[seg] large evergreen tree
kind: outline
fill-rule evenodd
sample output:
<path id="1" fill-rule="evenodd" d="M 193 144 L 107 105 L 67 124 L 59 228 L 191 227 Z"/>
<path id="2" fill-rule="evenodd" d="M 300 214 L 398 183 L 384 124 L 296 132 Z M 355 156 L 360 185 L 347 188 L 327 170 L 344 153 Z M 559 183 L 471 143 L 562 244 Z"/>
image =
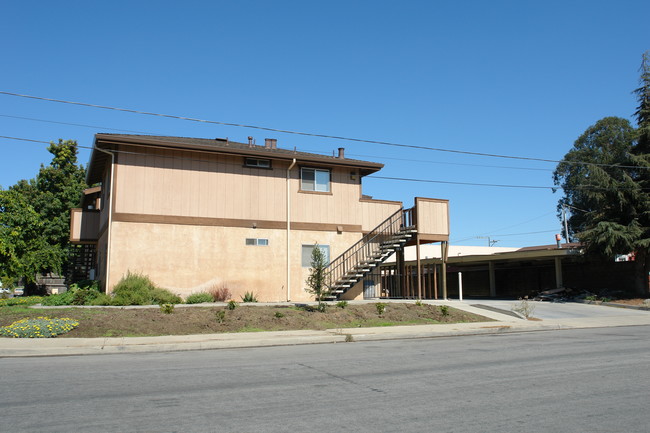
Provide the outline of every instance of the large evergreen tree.
<path id="1" fill-rule="evenodd" d="M 635 253 L 636 271 L 636 289 L 640 293 L 647 296 L 650 246 L 650 59 L 647 52 L 643 57 L 641 72 L 641 85 L 635 92 L 640 103 L 636 113 L 638 130 L 625 119 L 610 117 L 602 119 L 588 129 L 578 139 L 554 172 L 554 182 L 564 190 L 564 196 L 559 200 L 558 209 L 569 207 L 572 214 L 568 221 L 570 236 L 584 243 L 589 253 L 612 259 L 615 255 Z"/>
<path id="2" fill-rule="evenodd" d="M 60 272 L 65 270 L 68 260 L 70 245 L 69 241 L 70 209 L 79 205 L 83 189 L 87 187 L 85 181 L 85 167 L 77 165 L 77 142 L 70 140 L 60 140 L 56 143 L 52 142 L 47 150 L 54 156 L 49 166 L 42 165 L 36 178 L 29 181 L 22 180 L 7 190 L 0 190 L 0 277 L 14 281 L 23 276 L 29 281 L 33 281 L 36 274 L 44 272 Z"/>

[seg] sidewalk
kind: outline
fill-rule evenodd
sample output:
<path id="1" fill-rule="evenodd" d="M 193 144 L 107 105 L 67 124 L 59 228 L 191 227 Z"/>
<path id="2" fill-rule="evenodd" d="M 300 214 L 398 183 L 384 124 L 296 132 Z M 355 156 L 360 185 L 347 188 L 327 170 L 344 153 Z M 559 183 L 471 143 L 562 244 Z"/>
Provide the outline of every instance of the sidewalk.
<path id="1" fill-rule="evenodd" d="M 0 338 L 0 357 L 64 356 L 77 355 L 184 351 L 309 344 L 336 343 L 398 339 L 433 338 L 472 335 L 608 327 L 650 325 L 650 313 L 625 315 L 615 314 L 605 316 L 555 319 L 536 321 L 529 321 L 514 317 L 506 311 L 502 313 L 474 307 L 465 302 L 453 301 L 435 301 L 436 305 L 448 305 L 495 320 L 489 322 L 362 328 L 331 329 L 323 331 L 302 330 L 255 333 L 208 334 L 174 336 L 110 338 L 77 338 L 21 339 Z"/>

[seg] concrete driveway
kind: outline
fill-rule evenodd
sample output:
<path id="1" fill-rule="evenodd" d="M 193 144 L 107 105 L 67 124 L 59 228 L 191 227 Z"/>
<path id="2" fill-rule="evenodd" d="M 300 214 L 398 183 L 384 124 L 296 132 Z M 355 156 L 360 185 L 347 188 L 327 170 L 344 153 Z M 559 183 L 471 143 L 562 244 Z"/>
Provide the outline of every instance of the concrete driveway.
<path id="1" fill-rule="evenodd" d="M 610 317 L 628 317 L 641 316 L 646 317 L 650 316 L 650 311 L 638 310 L 627 308 L 620 308 L 608 306 L 570 302 L 552 302 L 528 301 L 529 305 L 533 306 L 534 310 L 532 316 L 543 320 L 558 319 L 587 318 Z M 473 299 L 465 299 L 464 303 L 475 307 L 482 306 L 492 309 L 497 309 L 510 312 L 514 306 L 518 306 L 521 301 L 515 300 Z"/>

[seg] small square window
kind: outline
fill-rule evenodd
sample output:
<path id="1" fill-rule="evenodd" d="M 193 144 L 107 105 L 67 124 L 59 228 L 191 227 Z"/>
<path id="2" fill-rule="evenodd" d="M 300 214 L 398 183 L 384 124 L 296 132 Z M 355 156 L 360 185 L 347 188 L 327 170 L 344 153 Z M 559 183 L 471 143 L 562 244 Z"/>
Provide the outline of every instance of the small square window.
<path id="1" fill-rule="evenodd" d="M 312 252 L 314 248 L 314 245 L 302 245 L 302 253 L 301 255 L 302 267 L 307 267 L 307 268 L 311 267 L 311 258 Z M 329 245 L 319 245 L 319 247 L 323 253 L 325 257 L 325 262 L 328 266 L 330 262 L 330 250 Z"/>
<path id="2" fill-rule="evenodd" d="M 325 169 L 303 168 L 301 170 L 301 189 L 304 191 L 330 192 L 330 170 Z"/>

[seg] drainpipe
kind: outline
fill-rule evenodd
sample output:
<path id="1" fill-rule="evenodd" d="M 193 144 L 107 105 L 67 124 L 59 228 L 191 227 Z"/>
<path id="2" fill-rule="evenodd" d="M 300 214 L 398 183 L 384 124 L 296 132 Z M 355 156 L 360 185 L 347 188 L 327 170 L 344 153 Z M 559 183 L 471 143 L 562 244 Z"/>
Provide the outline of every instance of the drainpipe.
<path id="1" fill-rule="evenodd" d="M 296 158 L 293 158 L 291 165 L 288 167 L 286 177 L 286 192 L 287 197 L 286 204 L 287 208 L 286 211 L 287 225 L 286 227 L 287 233 L 286 237 L 287 241 L 286 273 L 287 287 L 287 302 L 291 301 L 291 296 L 290 285 L 291 279 L 290 246 L 290 219 L 291 221 L 290 212 L 291 207 L 290 192 L 290 173 L 291 169 L 295 166 L 296 162 Z"/>
<path id="2" fill-rule="evenodd" d="M 95 147 L 95 149 L 111 156 L 110 176 L 109 177 L 110 181 L 109 196 L 108 204 L 107 237 L 106 269 L 106 293 L 108 293 L 109 286 L 110 268 L 111 243 L 112 239 L 112 204 L 114 196 L 113 195 L 114 193 L 113 188 L 115 181 L 113 178 L 114 158 L 114 153 Z"/>

